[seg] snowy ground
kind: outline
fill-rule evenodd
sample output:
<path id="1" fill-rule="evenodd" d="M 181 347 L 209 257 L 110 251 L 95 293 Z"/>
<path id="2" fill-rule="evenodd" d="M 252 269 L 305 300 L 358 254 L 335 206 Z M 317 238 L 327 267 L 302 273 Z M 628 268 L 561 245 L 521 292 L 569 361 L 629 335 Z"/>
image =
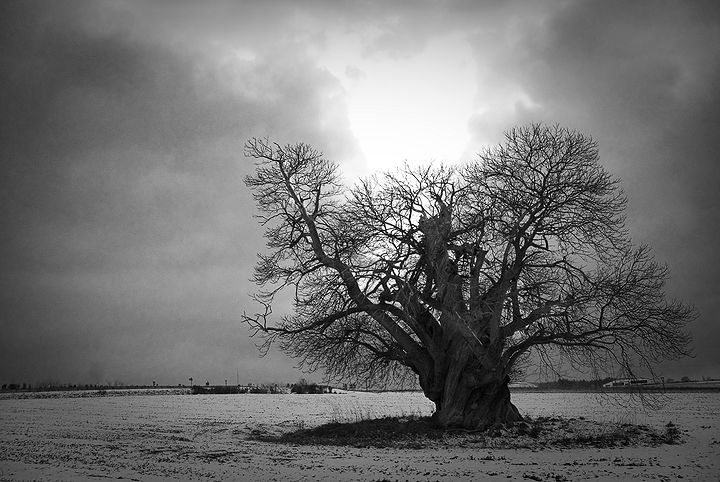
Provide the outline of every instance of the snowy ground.
<path id="1" fill-rule="evenodd" d="M 671 393 L 663 408 L 648 412 L 627 410 L 630 404 L 625 393 L 614 399 L 579 393 L 513 393 L 513 400 L 522 412 L 531 416 L 585 417 L 591 420 L 648 424 L 661 430 L 669 421 L 681 427 L 686 443 L 653 447 L 565 449 L 480 449 L 469 446 L 410 450 L 280 445 L 247 439 L 253 431 L 277 433 L 337 420 L 350 421 L 388 415 L 429 415 L 434 406 L 419 393 L 356 393 L 321 395 L 229 395 L 131 394 L 109 393 L 105 396 L 80 397 L 73 393 L 28 399 L 0 397 L 0 480 L 94 480 L 104 479 L 157 480 L 501 480 L 515 479 L 561 481 L 590 479 L 603 480 L 720 480 L 720 393 Z"/>

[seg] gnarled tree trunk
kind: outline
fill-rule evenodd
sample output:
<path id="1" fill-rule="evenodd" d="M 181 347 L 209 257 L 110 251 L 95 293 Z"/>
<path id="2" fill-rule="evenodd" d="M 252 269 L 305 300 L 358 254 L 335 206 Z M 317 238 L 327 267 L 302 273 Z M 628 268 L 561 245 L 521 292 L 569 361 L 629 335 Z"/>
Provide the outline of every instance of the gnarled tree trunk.
<path id="1" fill-rule="evenodd" d="M 436 410 L 432 417 L 435 424 L 441 427 L 455 427 L 469 429 L 482 429 L 501 424 L 511 424 L 524 419 L 511 401 L 509 387 L 509 378 L 497 359 L 486 358 L 482 364 L 476 353 L 469 350 L 464 342 L 450 343 L 447 351 L 435 354 L 436 362 L 431 373 L 420 373 L 420 383 L 426 396 L 436 404 Z"/>
<path id="2" fill-rule="evenodd" d="M 440 427 L 460 427 L 470 429 L 483 429 L 494 425 L 511 423 L 523 420 L 517 408 L 512 404 L 508 387 L 508 377 L 502 380 L 496 380 L 477 385 L 472 385 L 465 383 L 458 384 L 452 393 L 444 392 L 442 400 L 436 402 L 436 411 L 433 415 L 433 421 Z"/>

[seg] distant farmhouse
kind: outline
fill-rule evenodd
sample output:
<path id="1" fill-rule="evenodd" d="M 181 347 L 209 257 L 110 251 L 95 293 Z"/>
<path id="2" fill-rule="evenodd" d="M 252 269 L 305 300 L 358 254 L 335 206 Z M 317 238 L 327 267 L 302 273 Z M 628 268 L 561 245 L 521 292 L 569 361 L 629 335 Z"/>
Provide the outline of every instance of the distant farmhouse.
<path id="1" fill-rule="evenodd" d="M 602 385 L 604 388 L 625 387 L 629 386 L 646 385 L 649 383 L 649 380 L 645 378 L 629 378 L 625 379 L 612 380 Z"/>

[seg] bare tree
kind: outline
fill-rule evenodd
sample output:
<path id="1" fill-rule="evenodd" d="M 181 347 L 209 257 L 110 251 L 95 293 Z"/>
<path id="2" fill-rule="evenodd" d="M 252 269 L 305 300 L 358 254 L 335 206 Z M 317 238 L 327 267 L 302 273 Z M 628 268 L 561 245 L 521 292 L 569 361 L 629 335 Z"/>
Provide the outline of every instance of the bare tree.
<path id="1" fill-rule="evenodd" d="M 259 257 L 254 279 L 262 288 L 255 298 L 265 307 L 260 314 L 243 316 L 268 348 L 273 342 L 311 368 L 322 368 L 337 378 L 387 379 L 414 373 L 426 396 L 436 404 L 434 419 L 439 425 L 478 428 L 522 419 L 508 391 L 509 373 L 525 358 L 546 364 L 559 355 L 579 367 L 619 366 L 630 375 L 639 368 L 650 369 L 658 360 L 686 355 L 689 338 L 683 326 L 695 316 L 694 307 L 665 298 L 663 288 L 668 275 L 667 268 L 655 262 L 647 246 L 633 247 L 624 225 L 625 198 L 616 180 L 599 165 L 597 144 L 590 138 L 567 129 L 536 124 L 510 130 L 502 146 L 482 152 L 475 161 L 461 167 L 429 166 L 376 175 L 349 189 L 339 180 L 338 167 L 305 143 L 282 146 L 254 138 L 245 145 L 245 155 L 256 160 L 256 173 L 245 178 L 257 201 L 270 252 Z M 271 321 L 272 298 L 284 288 L 294 289 L 294 314 Z"/>

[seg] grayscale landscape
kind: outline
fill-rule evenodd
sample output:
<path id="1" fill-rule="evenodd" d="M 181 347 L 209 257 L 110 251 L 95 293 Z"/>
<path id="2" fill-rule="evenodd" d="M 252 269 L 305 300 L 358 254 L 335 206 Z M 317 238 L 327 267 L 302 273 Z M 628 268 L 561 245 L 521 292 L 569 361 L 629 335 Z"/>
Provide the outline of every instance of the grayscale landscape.
<path id="1" fill-rule="evenodd" d="M 328 480 L 395 481 L 520 480 L 559 482 L 582 480 L 720 480 L 720 260 L 716 241 L 720 235 L 720 10 L 717 0 L 506 0 L 1 0 L 0 16 L 0 481 Z"/>

